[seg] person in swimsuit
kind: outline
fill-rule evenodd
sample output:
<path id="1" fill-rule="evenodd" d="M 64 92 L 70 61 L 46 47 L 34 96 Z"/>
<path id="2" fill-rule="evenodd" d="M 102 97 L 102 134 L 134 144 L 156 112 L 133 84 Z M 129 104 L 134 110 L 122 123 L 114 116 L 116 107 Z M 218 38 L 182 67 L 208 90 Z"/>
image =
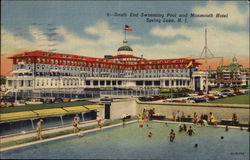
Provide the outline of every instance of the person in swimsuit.
<path id="1" fill-rule="evenodd" d="M 78 125 L 78 123 L 76 119 L 75 118 L 72 122 L 73 130 L 74 133 L 78 132 L 76 131 L 79 130 Z"/>
<path id="2" fill-rule="evenodd" d="M 176 121 L 176 116 L 175 112 L 172 113 L 173 121 Z"/>
<path id="3" fill-rule="evenodd" d="M 150 139 L 152 137 L 152 133 L 153 132 L 149 131 L 148 136 Z"/>
<path id="4" fill-rule="evenodd" d="M 102 119 L 100 117 L 97 121 L 98 125 L 101 130 L 102 127 Z"/>
<path id="5" fill-rule="evenodd" d="M 227 125 L 225 128 L 226 133 L 228 130 L 229 132 L 229 129 Z"/>
<path id="6" fill-rule="evenodd" d="M 186 133 L 187 130 L 187 127 L 184 123 L 183 128 L 183 129 Z"/>
<path id="7" fill-rule="evenodd" d="M 184 129 L 182 125 L 179 125 L 179 132 L 182 132 Z"/>
<path id="8" fill-rule="evenodd" d="M 175 138 L 175 133 L 173 129 L 171 129 L 170 136 L 170 142 L 173 142 Z"/>
<path id="9" fill-rule="evenodd" d="M 124 117 L 122 118 L 123 124 L 123 128 L 125 126 L 125 122 L 126 118 Z"/>
<path id="10" fill-rule="evenodd" d="M 41 118 L 37 123 L 37 138 L 41 140 L 43 139 L 42 136 L 42 125 L 43 121 Z"/>
<path id="11" fill-rule="evenodd" d="M 191 126 L 190 126 L 187 132 L 189 136 L 192 136 L 194 133 L 195 135 L 195 133 Z"/>
<path id="12" fill-rule="evenodd" d="M 194 112 L 193 121 L 194 124 L 197 124 L 198 118 L 198 116 L 196 112 Z"/>

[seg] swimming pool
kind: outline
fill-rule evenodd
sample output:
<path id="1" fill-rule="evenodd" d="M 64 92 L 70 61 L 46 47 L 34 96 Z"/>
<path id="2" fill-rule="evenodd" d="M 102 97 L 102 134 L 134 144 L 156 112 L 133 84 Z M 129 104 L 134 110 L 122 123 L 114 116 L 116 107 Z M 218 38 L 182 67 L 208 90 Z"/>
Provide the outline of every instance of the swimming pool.
<path id="1" fill-rule="evenodd" d="M 225 132 L 224 128 L 220 128 L 193 126 L 196 134 L 192 136 L 188 136 L 185 132 L 178 133 L 178 124 L 171 124 L 165 125 L 165 123 L 153 122 L 149 123 L 148 128 L 145 123 L 143 128 L 139 128 L 139 123 L 135 122 L 127 125 L 124 128 L 121 126 L 108 129 L 104 129 L 94 132 L 85 134 L 83 137 L 74 136 L 62 139 L 42 143 L 5 151 L 1 152 L 1 158 L 6 159 L 12 158 L 17 159 L 56 159 L 60 158 L 69 159 L 147 159 L 169 159 L 180 160 L 184 159 L 189 160 L 201 159 L 205 160 L 216 159 L 220 160 L 222 159 L 231 160 L 240 159 L 238 160 L 248 159 L 249 155 L 249 134 L 246 130 L 242 131 L 239 129 L 231 129 L 227 132 Z M 169 134 L 171 129 L 174 129 L 177 137 L 173 143 L 169 142 Z M 154 134 L 150 139 L 148 135 L 149 130 Z M 194 147 L 195 144 L 199 144 L 197 148 Z M 225 139 L 220 139 L 222 135 Z"/>

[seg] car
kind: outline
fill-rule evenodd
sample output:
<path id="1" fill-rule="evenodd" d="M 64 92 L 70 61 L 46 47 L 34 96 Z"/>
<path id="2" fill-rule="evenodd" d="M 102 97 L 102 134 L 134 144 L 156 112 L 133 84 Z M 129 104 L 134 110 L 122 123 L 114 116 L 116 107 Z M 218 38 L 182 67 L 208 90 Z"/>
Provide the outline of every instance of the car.
<path id="1" fill-rule="evenodd" d="M 250 92 L 250 90 L 244 90 L 243 94 L 244 93 L 245 94 L 249 94 Z"/>
<path id="2" fill-rule="evenodd" d="M 195 101 L 191 99 L 189 99 L 185 102 L 190 103 L 195 103 Z"/>
<path id="3" fill-rule="evenodd" d="M 200 92 L 199 90 L 197 94 L 200 96 L 205 94 L 201 91 Z"/>
<path id="4" fill-rule="evenodd" d="M 197 103 L 204 103 L 208 102 L 208 100 L 204 98 L 196 98 L 194 101 Z"/>
<path id="5" fill-rule="evenodd" d="M 199 103 L 205 103 L 209 101 L 205 98 L 203 97 L 191 97 L 186 100 L 189 102 L 191 101 L 192 104 L 192 102 Z"/>
<path id="6" fill-rule="evenodd" d="M 230 96 L 234 96 L 234 93 L 230 90 L 227 89 L 223 90 L 220 92 L 222 95 Z M 224 97 L 225 96 L 223 96 L 223 97 Z"/>
<path id="7" fill-rule="evenodd" d="M 63 103 L 63 99 L 61 98 L 55 98 L 53 102 L 56 103 Z"/>
<path id="8" fill-rule="evenodd" d="M 44 102 L 44 100 L 40 98 L 30 98 L 32 99 L 28 99 L 25 103 L 26 105 L 29 104 L 27 105 L 32 104 L 43 104 Z"/>
<path id="9" fill-rule="evenodd" d="M 171 102 L 178 103 L 186 103 L 186 100 L 178 100 L 176 99 Z"/>
<path id="10" fill-rule="evenodd" d="M 220 93 L 215 93 L 214 95 L 215 99 L 223 98 L 222 94 Z"/>
<path id="11" fill-rule="evenodd" d="M 52 99 L 45 99 L 44 103 L 46 104 L 50 104 L 54 102 L 53 101 Z"/>
<path id="12" fill-rule="evenodd" d="M 19 96 L 14 97 L 16 96 L 5 96 L 3 97 L 2 97 L 0 101 L 3 102 L 15 102 L 17 100 L 22 100 L 23 98 Z"/>

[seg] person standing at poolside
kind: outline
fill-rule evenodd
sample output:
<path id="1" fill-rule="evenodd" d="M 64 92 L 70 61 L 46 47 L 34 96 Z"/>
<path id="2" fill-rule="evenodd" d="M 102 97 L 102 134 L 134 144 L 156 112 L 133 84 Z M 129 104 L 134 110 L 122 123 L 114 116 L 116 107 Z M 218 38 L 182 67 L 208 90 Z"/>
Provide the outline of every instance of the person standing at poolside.
<path id="1" fill-rule="evenodd" d="M 198 116 L 196 112 L 194 112 L 193 121 L 194 124 L 197 124 L 198 118 Z"/>
<path id="2" fill-rule="evenodd" d="M 175 133 L 173 129 L 171 129 L 170 136 L 170 142 L 173 142 L 175 138 Z"/>
<path id="3" fill-rule="evenodd" d="M 176 116 L 175 112 L 172 113 L 173 121 L 176 121 Z"/>
<path id="4" fill-rule="evenodd" d="M 123 123 L 123 127 L 124 127 L 126 123 L 125 124 L 126 117 L 123 117 L 122 119 Z"/>
<path id="5" fill-rule="evenodd" d="M 232 117 L 232 121 L 233 125 L 237 125 L 237 117 L 236 113 L 233 113 Z"/>
<path id="6" fill-rule="evenodd" d="M 176 115 L 176 120 L 179 121 L 180 121 L 180 111 L 178 109 Z"/>
<path id="7" fill-rule="evenodd" d="M 43 139 L 42 136 L 42 127 L 43 121 L 41 118 L 37 123 L 37 138 L 41 140 Z"/>
<path id="8" fill-rule="evenodd" d="M 209 114 L 209 119 L 210 123 L 216 126 L 217 125 L 217 121 L 216 121 L 213 113 L 211 111 Z"/>
<path id="9" fill-rule="evenodd" d="M 102 127 L 102 120 L 103 119 L 99 118 L 97 120 L 98 125 L 101 130 Z"/>
<path id="10" fill-rule="evenodd" d="M 78 127 L 78 123 L 77 119 L 75 119 L 72 121 L 73 131 L 74 133 L 78 132 L 76 131 L 80 129 Z"/>

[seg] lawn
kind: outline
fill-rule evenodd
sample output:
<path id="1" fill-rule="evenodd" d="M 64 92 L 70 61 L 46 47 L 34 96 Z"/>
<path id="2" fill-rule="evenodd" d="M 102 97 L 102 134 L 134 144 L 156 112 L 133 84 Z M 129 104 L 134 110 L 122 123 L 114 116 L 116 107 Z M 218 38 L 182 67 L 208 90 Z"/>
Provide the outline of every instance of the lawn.
<path id="1" fill-rule="evenodd" d="M 237 96 L 229 97 L 215 100 L 210 102 L 211 103 L 227 104 L 249 104 L 249 97 L 250 95 L 248 94 L 244 94 L 246 95 L 241 95 Z"/>
<path id="2" fill-rule="evenodd" d="M 86 101 L 74 101 L 76 102 L 61 103 L 49 104 L 45 104 L 29 105 L 13 107 L 0 108 L 0 113 L 6 113 L 15 112 L 26 111 L 35 110 L 44 109 L 57 108 L 66 107 L 79 106 L 93 104 L 92 102 Z"/>

